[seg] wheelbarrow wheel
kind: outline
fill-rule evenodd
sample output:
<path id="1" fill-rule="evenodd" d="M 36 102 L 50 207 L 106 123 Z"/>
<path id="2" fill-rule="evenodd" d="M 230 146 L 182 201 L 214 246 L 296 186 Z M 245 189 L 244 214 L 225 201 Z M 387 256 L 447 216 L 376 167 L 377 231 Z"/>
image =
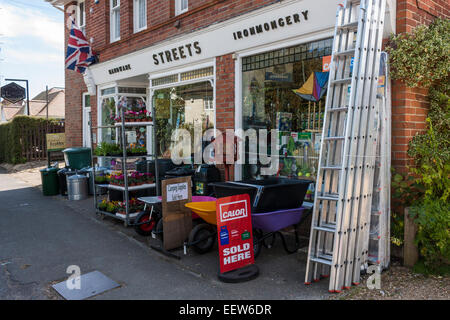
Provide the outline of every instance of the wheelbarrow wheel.
<path id="1" fill-rule="evenodd" d="M 150 213 L 148 212 L 143 211 L 136 217 L 135 222 L 134 228 L 136 232 L 140 235 L 145 236 L 150 236 L 156 224 L 156 222 L 154 218 L 150 219 Z"/>
<path id="2" fill-rule="evenodd" d="M 262 240 L 262 233 L 259 231 L 254 229 L 253 232 L 253 244 L 254 258 L 257 258 L 261 251 L 261 250 L 264 240 Z"/>
<path id="3" fill-rule="evenodd" d="M 189 244 L 191 244 L 193 248 L 197 253 L 202 254 L 209 252 L 213 248 L 215 241 L 215 235 L 216 235 L 215 231 L 211 225 L 204 223 L 203 224 L 199 224 L 194 227 L 191 231 L 189 235 Z"/>

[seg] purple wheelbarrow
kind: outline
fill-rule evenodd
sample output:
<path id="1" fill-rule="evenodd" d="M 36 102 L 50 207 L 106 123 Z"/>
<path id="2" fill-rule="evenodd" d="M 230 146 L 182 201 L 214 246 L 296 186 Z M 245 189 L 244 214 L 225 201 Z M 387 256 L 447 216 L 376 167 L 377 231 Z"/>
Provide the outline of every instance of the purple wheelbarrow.
<path id="1" fill-rule="evenodd" d="M 287 209 L 269 212 L 259 213 L 252 213 L 251 218 L 252 218 L 254 255 L 257 257 L 261 250 L 262 246 L 268 248 L 272 247 L 277 235 L 281 238 L 284 249 L 288 254 L 295 253 L 299 247 L 299 241 L 297 228 L 311 212 L 310 208 L 302 207 L 293 209 Z M 289 249 L 285 237 L 280 231 L 290 226 L 294 226 L 295 234 L 295 248 Z M 270 243 L 266 243 L 266 239 L 271 238 Z"/>

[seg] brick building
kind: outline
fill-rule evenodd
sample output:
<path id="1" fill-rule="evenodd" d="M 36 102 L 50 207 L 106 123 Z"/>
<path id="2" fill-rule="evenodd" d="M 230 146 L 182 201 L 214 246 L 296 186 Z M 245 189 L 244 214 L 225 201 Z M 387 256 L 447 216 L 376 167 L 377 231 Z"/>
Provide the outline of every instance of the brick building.
<path id="1" fill-rule="evenodd" d="M 99 56 L 99 62 L 91 67 L 84 77 L 74 71 L 66 70 L 66 134 L 68 146 L 89 145 L 88 112 L 92 113 L 93 122 L 107 124 L 119 102 L 124 96 L 128 106 L 155 107 L 155 116 L 163 132 L 158 133 L 158 153 L 163 156 L 167 150 L 167 134 L 176 127 L 188 127 L 197 121 L 205 128 L 227 129 L 276 128 L 284 116 L 290 120 L 288 131 L 298 139 L 305 132 L 315 145 L 319 136 L 325 98 L 312 105 L 291 92 L 301 87 L 314 72 L 322 72 L 327 56 L 331 55 L 331 40 L 334 30 L 336 7 L 342 0 L 162 0 L 46 0 L 56 6 L 64 6 L 65 18 L 75 10 L 78 23 Z M 395 81 L 392 85 L 392 164 L 397 167 L 403 167 L 409 162 L 406 154 L 408 142 L 415 133 L 424 129 L 427 110 L 426 94 L 424 90 L 410 89 Z M 449 17 L 449 3 L 444 0 L 388 0 L 384 34 L 387 40 L 390 33 L 408 32 L 418 24 L 428 23 L 437 17 Z M 235 165 L 235 179 L 254 175 L 258 168 Z M 114 132 L 103 130 L 93 140 L 102 141 L 114 140 Z M 148 133 L 143 134 L 142 142 L 151 141 Z"/>

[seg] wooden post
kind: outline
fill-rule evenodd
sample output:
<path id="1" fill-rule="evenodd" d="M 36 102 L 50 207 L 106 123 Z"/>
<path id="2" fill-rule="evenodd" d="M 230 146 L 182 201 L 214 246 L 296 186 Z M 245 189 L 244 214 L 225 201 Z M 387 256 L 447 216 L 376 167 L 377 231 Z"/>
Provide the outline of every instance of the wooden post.
<path id="1" fill-rule="evenodd" d="M 410 218 L 408 208 L 406 208 L 404 212 L 404 260 L 404 265 L 408 267 L 413 267 L 417 263 L 419 256 L 418 248 L 414 243 L 415 238 L 417 231 L 417 226 L 412 218 Z"/>

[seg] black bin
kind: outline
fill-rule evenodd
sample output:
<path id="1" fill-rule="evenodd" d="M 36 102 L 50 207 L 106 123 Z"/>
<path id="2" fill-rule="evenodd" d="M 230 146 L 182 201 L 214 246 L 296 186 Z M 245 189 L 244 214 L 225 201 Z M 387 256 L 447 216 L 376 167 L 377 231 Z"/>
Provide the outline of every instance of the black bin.
<path id="1" fill-rule="evenodd" d="M 219 169 L 215 165 L 201 164 L 197 169 L 194 176 L 195 194 L 199 196 L 211 196 L 214 192 L 213 186 L 210 184 L 212 183 L 221 181 L 221 174 Z"/>

